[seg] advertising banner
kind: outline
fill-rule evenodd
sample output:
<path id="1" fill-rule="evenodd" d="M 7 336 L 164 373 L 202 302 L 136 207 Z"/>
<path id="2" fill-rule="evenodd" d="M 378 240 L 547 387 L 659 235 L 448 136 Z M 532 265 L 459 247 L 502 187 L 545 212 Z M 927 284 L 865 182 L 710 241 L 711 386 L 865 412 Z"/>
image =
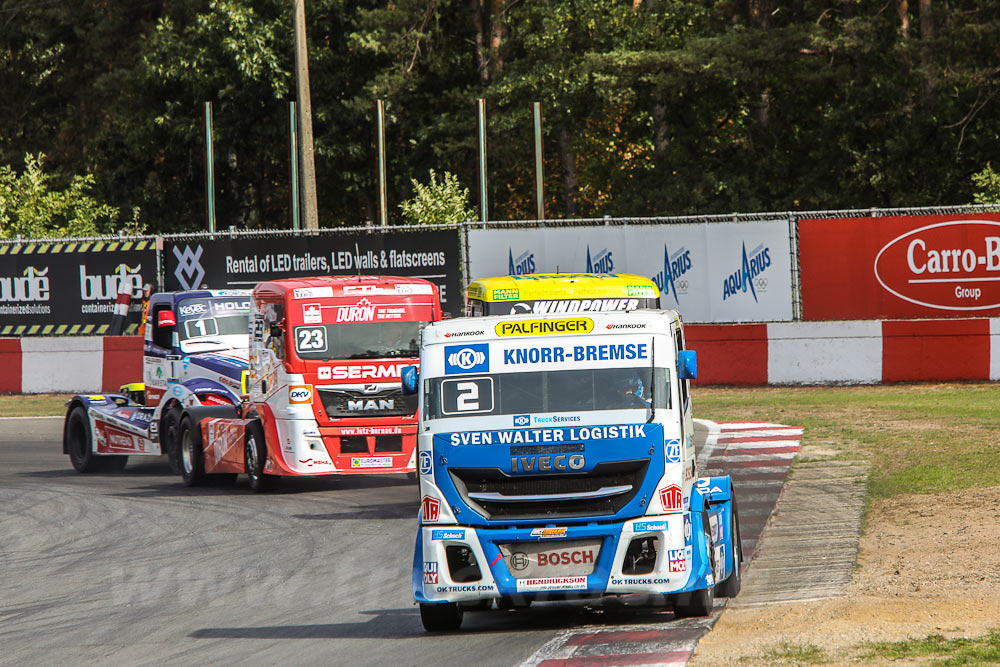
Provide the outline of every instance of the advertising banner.
<path id="1" fill-rule="evenodd" d="M 933 318 L 1000 315 L 1000 214 L 977 214 L 973 215 L 935 215 L 801 220 L 798 227 L 803 320 Z"/>
<path id="2" fill-rule="evenodd" d="M 469 256 L 470 278 L 550 272 L 632 273 L 651 278 L 661 290 L 661 307 L 678 309 L 687 323 L 784 321 L 792 319 L 791 258 L 787 220 L 757 222 L 548 228 L 538 229 L 473 229 L 469 231 Z"/>
<path id="3" fill-rule="evenodd" d="M 165 291 L 176 291 L 206 286 L 212 289 L 249 288 L 264 280 L 324 275 L 372 274 L 417 277 L 434 282 L 439 287 L 443 310 L 456 315 L 461 314 L 464 302 L 460 282 L 460 238 L 458 230 L 430 230 L 356 234 L 323 234 L 314 236 L 225 238 L 182 241 L 164 241 L 163 260 Z"/>
<path id="4" fill-rule="evenodd" d="M 93 242 L 0 244 L 0 336 L 64 335 L 101 335 L 108 332 L 120 286 L 124 283 L 132 290 L 133 300 L 129 310 L 125 333 L 136 332 L 141 312 L 142 287 L 146 282 L 156 286 L 156 254 L 154 242 L 149 240 L 120 242 Z"/>

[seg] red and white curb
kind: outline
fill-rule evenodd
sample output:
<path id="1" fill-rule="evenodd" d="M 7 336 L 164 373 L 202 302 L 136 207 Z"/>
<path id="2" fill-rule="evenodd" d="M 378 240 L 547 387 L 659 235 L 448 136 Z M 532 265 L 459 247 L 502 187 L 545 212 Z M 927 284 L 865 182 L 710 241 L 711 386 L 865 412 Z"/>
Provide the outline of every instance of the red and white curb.
<path id="1" fill-rule="evenodd" d="M 763 422 L 698 422 L 709 430 L 705 444 L 699 453 L 699 465 L 702 475 L 732 474 L 737 497 L 741 536 L 744 549 L 744 572 L 750 564 L 760 535 L 772 512 L 783 487 L 790 464 L 799 451 L 803 428 Z M 663 624 L 592 625 L 561 631 L 522 663 L 521 667 L 614 667 L 636 665 L 677 667 L 688 663 L 700 638 L 713 627 L 727 602 L 719 599 L 712 614 L 706 618 L 675 620 L 672 612 L 663 611 Z"/>

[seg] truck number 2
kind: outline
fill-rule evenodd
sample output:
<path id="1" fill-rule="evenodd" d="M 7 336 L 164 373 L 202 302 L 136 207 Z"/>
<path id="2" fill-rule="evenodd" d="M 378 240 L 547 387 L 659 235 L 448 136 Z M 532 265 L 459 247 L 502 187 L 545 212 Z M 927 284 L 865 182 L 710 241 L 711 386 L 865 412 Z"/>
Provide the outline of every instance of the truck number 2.
<path id="1" fill-rule="evenodd" d="M 479 392 L 478 384 L 474 382 L 460 382 L 455 386 L 458 391 L 457 400 L 457 407 L 458 411 L 475 411 L 480 409 Z"/>

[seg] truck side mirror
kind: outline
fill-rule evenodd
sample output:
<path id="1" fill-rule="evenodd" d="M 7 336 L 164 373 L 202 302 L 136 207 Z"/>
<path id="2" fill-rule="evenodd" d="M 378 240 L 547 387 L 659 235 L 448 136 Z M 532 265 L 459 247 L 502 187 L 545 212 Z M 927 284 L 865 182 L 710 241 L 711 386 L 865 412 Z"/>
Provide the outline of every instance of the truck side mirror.
<path id="1" fill-rule="evenodd" d="M 165 309 L 157 312 L 157 327 L 172 326 L 176 326 L 176 317 L 173 311 Z"/>
<path id="2" fill-rule="evenodd" d="M 418 371 L 417 366 L 406 366 L 401 369 L 401 375 L 402 393 L 405 395 L 412 395 L 418 393 Z"/>
<path id="3" fill-rule="evenodd" d="M 279 324 L 271 324 L 269 330 L 270 336 L 274 338 L 279 338 L 284 335 L 284 331 Z"/>
<path id="4" fill-rule="evenodd" d="M 678 352 L 678 378 L 688 380 L 697 378 L 697 358 L 695 350 L 682 350 Z"/>

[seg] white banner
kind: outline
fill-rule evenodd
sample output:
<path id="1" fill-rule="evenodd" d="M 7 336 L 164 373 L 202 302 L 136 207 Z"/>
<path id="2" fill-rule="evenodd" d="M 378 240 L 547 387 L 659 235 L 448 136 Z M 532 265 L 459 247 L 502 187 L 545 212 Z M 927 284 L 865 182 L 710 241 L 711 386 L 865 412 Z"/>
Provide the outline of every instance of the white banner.
<path id="1" fill-rule="evenodd" d="M 678 309 L 687 323 L 789 321 L 793 317 L 789 234 L 787 220 L 757 222 L 525 229 L 473 229 L 469 231 L 469 256 L 470 278 L 552 272 L 588 272 L 631 273 L 650 277 L 661 290 L 661 307 Z"/>

